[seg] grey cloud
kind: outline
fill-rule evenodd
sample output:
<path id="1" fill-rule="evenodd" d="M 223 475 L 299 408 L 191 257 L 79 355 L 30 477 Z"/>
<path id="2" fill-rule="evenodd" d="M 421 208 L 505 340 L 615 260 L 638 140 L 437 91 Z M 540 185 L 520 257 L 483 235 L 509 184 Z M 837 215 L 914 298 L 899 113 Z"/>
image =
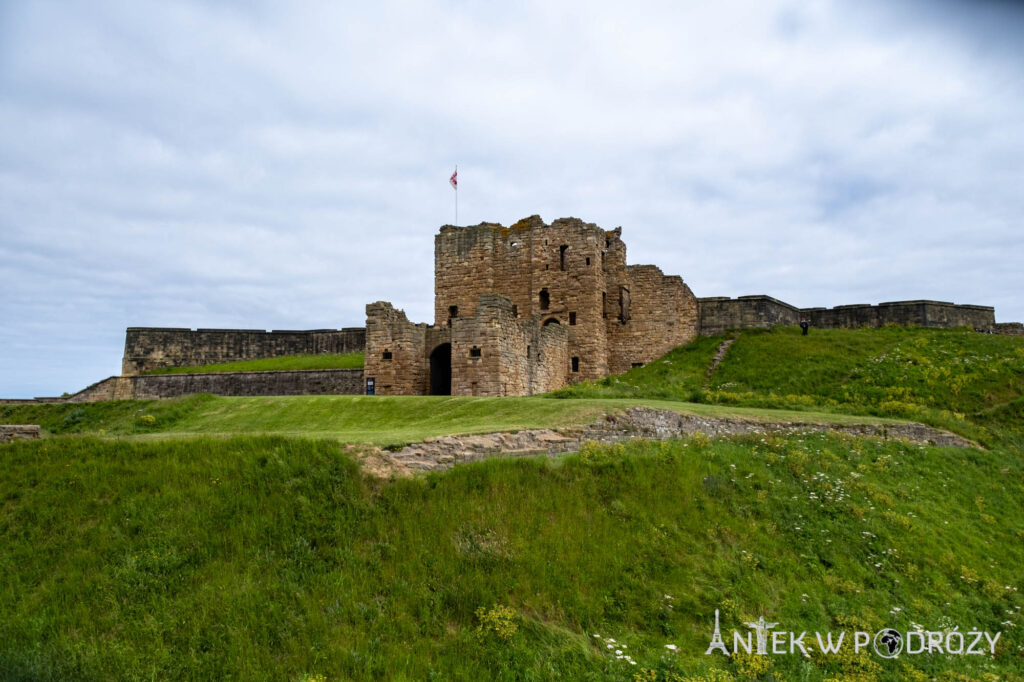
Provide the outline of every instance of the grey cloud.
<path id="1" fill-rule="evenodd" d="M 632 262 L 649 262 L 683 276 L 698 295 L 771 294 L 802 306 L 924 297 L 997 305 L 999 320 L 1023 319 L 1020 232 L 1024 93 L 1018 11 L 1001 3 L 776 2 L 686 6 L 671 2 L 611 3 L 442 4 L 391 2 L 356 5 L 314 1 L 293 4 L 101 2 L 86 7 L 62 2 L 0 5 L 0 125 L 10 133 L 0 138 L 0 316 L 13 321 L 0 329 L 0 395 L 27 395 L 74 390 L 117 370 L 125 325 L 291 328 L 359 325 L 366 301 L 392 300 L 419 321 L 432 317 L 432 237 L 438 226 L 453 220 L 453 197 L 446 178 L 457 161 L 460 169 L 459 223 L 508 222 L 539 212 L 547 221 L 570 214 L 608 227 L 623 226 Z"/>

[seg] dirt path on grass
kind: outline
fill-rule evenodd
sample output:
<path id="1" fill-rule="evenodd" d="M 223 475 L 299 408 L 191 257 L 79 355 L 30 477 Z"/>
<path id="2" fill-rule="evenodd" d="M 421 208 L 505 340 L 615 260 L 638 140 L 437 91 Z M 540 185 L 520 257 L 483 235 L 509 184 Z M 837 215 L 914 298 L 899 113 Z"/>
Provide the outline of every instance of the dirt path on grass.
<path id="1" fill-rule="evenodd" d="M 712 375 L 727 355 L 729 347 L 734 343 L 737 337 L 730 337 L 721 343 L 718 348 L 710 366 L 707 368 L 704 386 L 705 391 L 709 388 Z"/>
<path id="2" fill-rule="evenodd" d="M 621 414 L 606 415 L 592 424 L 581 428 L 543 429 L 473 435 L 461 435 L 432 438 L 394 452 L 377 449 L 364 455 L 363 462 L 368 471 L 379 476 L 404 475 L 448 469 L 457 464 L 495 457 L 549 456 L 578 451 L 582 444 L 589 441 L 612 443 L 637 438 L 664 440 L 702 432 L 713 438 L 772 433 L 838 432 L 860 437 L 897 438 L 920 444 L 953 447 L 976 447 L 976 445 L 956 435 L 919 424 L 822 424 L 792 421 L 769 422 L 737 417 L 703 417 L 643 407 L 634 407 Z"/>

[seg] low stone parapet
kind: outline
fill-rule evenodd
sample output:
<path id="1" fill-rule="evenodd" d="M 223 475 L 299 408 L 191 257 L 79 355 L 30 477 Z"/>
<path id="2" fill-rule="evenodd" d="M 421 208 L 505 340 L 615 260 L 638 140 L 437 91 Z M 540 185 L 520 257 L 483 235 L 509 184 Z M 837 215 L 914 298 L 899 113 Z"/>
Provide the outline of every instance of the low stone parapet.
<path id="1" fill-rule="evenodd" d="M 35 440 L 41 438 L 41 430 L 39 425 L 0 425 L 0 443 L 4 443 L 19 440 Z"/>

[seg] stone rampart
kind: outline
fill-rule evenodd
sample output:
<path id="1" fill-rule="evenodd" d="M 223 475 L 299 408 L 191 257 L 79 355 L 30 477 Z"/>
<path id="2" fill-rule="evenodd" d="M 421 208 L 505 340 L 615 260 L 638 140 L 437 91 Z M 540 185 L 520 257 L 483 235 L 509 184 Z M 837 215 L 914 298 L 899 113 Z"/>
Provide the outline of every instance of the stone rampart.
<path id="1" fill-rule="evenodd" d="M 129 327 L 126 331 L 126 339 L 122 367 L 122 375 L 135 375 L 148 370 L 169 367 L 198 366 L 228 362 L 307 354 L 359 352 L 365 350 L 365 328 L 353 328 L 298 331 L 284 330 L 245 330 Z"/>
<path id="2" fill-rule="evenodd" d="M 998 334 L 1024 337 L 1024 324 L 1017 322 L 1013 322 L 1009 323 L 997 323 L 993 325 L 992 332 Z"/>
<path id="3" fill-rule="evenodd" d="M 320 370 L 253 371 L 247 372 L 214 372 L 206 373 L 120 376 L 109 377 L 65 398 L 39 398 L 32 400 L 4 401 L 0 404 L 17 404 L 47 402 L 94 402 L 112 400 L 150 399 L 171 398 L 201 393 L 228 396 L 338 395 L 363 393 L 363 369 L 327 369 Z"/>
<path id="4" fill-rule="evenodd" d="M 723 333 L 731 329 L 770 328 L 776 326 L 790 326 L 798 324 L 800 319 L 800 310 L 791 305 L 767 295 L 751 295 L 733 299 L 726 297 L 707 297 L 698 299 L 700 310 L 700 331 L 702 335 L 711 335 Z"/>
<path id="5" fill-rule="evenodd" d="M 798 324 L 801 318 L 806 318 L 813 328 L 875 328 L 889 325 L 943 328 L 966 327 L 1000 333 L 1013 333 L 1013 323 L 996 325 L 993 307 L 924 300 L 886 302 L 875 305 L 867 304 L 842 305 L 831 308 L 807 308 L 801 309 L 769 296 L 759 295 L 735 298 L 719 297 L 700 298 L 701 334 L 706 335 L 719 334 L 731 329 L 769 328 L 775 326 L 792 326 Z"/>
<path id="6" fill-rule="evenodd" d="M 994 308 L 987 306 L 965 305 L 929 300 L 883 302 L 877 305 L 862 304 L 838 306 L 830 309 L 822 308 L 801 309 L 800 314 L 807 318 L 813 328 L 875 328 L 889 325 L 943 328 L 968 327 L 987 330 L 995 325 Z"/>

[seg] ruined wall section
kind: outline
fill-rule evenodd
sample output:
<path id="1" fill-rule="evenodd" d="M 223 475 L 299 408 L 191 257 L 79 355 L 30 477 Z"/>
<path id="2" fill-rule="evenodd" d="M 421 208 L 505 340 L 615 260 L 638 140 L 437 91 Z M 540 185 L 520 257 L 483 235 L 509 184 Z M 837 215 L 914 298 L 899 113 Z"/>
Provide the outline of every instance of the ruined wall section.
<path id="1" fill-rule="evenodd" d="M 548 393 L 564 386 L 570 381 L 571 361 L 569 346 L 570 327 L 562 325 L 554 325 L 540 326 L 523 324 L 524 328 L 530 338 L 529 351 L 530 360 L 529 367 L 529 395 Z"/>
<path id="2" fill-rule="evenodd" d="M 461 316 L 451 321 L 452 364 L 452 395 L 495 396 L 530 395 L 553 390 L 566 385 L 569 369 L 568 326 L 558 324 L 542 325 L 538 314 L 524 320 L 518 317 L 510 299 L 498 294 L 484 294 L 472 316 Z"/>
<path id="3" fill-rule="evenodd" d="M 228 362 L 305 354 L 362 352 L 365 347 L 365 328 L 354 328 L 299 331 L 281 330 L 247 330 L 129 327 L 126 331 L 126 339 L 122 367 L 122 375 L 135 375 L 147 370 L 169 367 L 196 366 Z"/>
<path id="4" fill-rule="evenodd" d="M 664 275 L 659 268 L 649 265 L 626 266 L 623 272 L 624 279 L 619 282 L 615 292 L 615 309 L 606 321 L 609 347 L 609 370 L 613 373 L 620 373 L 658 358 L 677 346 L 688 343 L 697 337 L 699 329 L 698 301 L 681 277 Z"/>
<path id="5" fill-rule="evenodd" d="M 427 324 L 412 324 L 403 311 L 396 309 L 388 302 L 376 302 L 367 305 L 366 349 L 364 367 L 365 377 L 373 377 L 375 381 L 375 393 L 382 395 L 424 395 L 428 393 L 428 367 L 426 363 Z"/>
<path id="6" fill-rule="evenodd" d="M 512 302 L 507 298 L 498 294 L 488 294 L 481 297 L 472 317 L 461 316 L 452 321 L 452 394 L 457 395 L 492 396 L 526 395 L 528 390 L 527 338 L 515 315 Z"/>

